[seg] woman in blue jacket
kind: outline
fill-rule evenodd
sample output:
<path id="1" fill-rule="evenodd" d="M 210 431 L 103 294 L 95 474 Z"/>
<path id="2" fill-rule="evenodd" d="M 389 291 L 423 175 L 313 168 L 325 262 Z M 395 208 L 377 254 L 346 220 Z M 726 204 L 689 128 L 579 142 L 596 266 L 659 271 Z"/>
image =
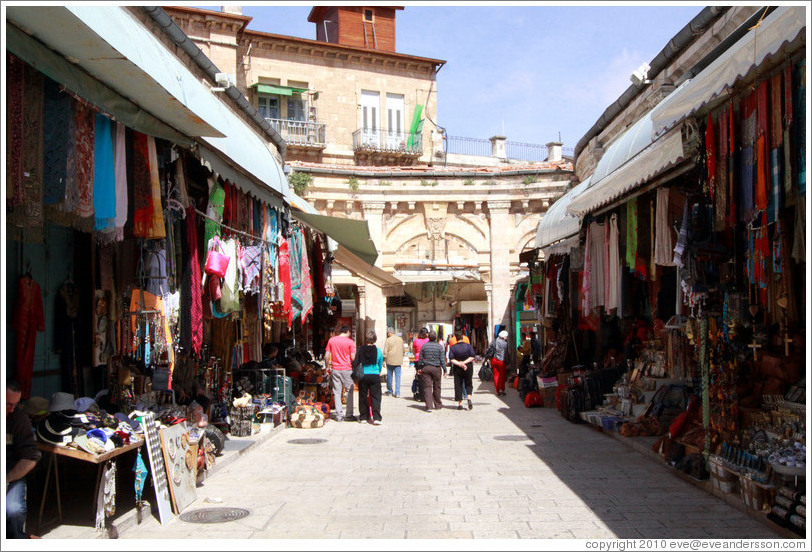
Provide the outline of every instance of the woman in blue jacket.
<path id="1" fill-rule="evenodd" d="M 383 352 L 375 345 L 377 338 L 375 331 L 371 330 L 366 333 L 366 344 L 357 349 L 356 356 L 362 364 L 364 375 L 358 382 L 360 415 L 359 413 L 359 422 L 369 422 L 370 406 L 372 413 L 372 424 L 381 426 L 382 420 L 380 409 L 382 392 L 380 377 L 383 364 Z"/>

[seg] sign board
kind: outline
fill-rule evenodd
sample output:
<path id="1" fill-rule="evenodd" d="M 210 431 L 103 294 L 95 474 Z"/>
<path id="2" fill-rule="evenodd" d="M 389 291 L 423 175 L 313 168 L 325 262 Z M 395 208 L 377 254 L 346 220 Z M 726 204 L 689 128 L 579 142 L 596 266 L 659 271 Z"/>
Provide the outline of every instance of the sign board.
<path id="1" fill-rule="evenodd" d="M 142 418 L 142 424 L 144 431 L 150 466 L 150 470 L 157 503 L 160 521 L 162 526 L 172 519 L 172 513 L 169 488 L 162 450 L 160 437 L 155 426 L 154 414 L 151 411 Z"/>
<path id="2" fill-rule="evenodd" d="M 179 514 L 190 504 L 196 500 L 197 456 L 197 442 L 191 443 L 189 433 L 184 423 L 180 423 L 161 430 L 160 434 L 166 469 L 166 473 L 175 513 Z"/>

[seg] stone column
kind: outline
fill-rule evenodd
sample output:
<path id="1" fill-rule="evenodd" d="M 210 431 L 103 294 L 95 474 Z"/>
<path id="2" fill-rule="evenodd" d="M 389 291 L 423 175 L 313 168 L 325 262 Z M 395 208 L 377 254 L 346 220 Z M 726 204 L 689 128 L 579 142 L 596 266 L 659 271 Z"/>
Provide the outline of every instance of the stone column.
<path id="1" fill-rule="evenodd" d="M 493 304 L 492 299 L 492 290 L 493 286 L 492 283 L 485 283 L 484 288 L 486 293 L 486 297 L 488 304 L 488 308 L 487 329 L 486 333 L 488 342 L 489 343 L 493 340 L 494 314 Z"/>
<path id="2" fill-rule="evenodd" d="M 492 335 L 495 324 L 508 325 L 510 318 L 508 311 L 512 284 L 510 275 L 511 249 L 513 243 L 514 225 L 509 213 L 510 205 L 510 200 L 488 200 L 488 206 L 490 214 L 490 243 L 491 281 L 492 289 L 489 301 L 489 310 L 491 318 L 489 331 Z"/>
<path id="3" fill-rule="evenodd" d="M 357 344 L 364 344 L 364 335 L 366 331 L 366 284 L 359 284 L 356 286 L 357 294 L 357 306 L 356 337 Z"/>

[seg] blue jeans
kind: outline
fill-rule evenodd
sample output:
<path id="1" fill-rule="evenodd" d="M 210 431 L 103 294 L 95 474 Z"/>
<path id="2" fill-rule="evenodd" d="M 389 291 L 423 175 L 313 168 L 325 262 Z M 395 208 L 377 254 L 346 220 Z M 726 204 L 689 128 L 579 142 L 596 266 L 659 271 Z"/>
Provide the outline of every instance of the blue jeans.
<path id="1" fill-rule="evenodd" d="M 387 393 L 398 396 L 400 395 L 401 381 L 401 364 L 387 364 L 386 384 L 387 388 Z M 393 391 L 393 377 L 394 375 L 395 385 Z"/>
<path id="2" fill-rule="evenodd" d="M 10 482 L 6 496 L 6 516 L 7 538 L 12 539 L 28 539 L 29 535 L 24 531 L 27 514 L 27 508 L 26 493 L 27 487 L 25 478 Z"/>

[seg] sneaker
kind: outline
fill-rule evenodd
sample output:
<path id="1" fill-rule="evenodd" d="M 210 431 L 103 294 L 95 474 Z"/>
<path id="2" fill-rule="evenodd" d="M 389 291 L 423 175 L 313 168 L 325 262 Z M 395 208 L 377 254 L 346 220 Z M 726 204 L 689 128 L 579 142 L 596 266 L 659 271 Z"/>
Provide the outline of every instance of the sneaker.
<path id="1" fill-rule="evenodd" d="M 432 412 L 432 410 L 427 408 L 425 411 L 425 412 L 430 413 Z"/>
<path id="2" fill-rule="evenodd" d="M 352 422 L 357 422 L 358 420 L 359 419 L 355 416 L 351 415 L 350 416 L 346 416 L 342 419 L 345 421 Z"/>
<path id="3" fill-rule="evenodd" d="M 471 410 L 472 408 L 472 400 L 470 399 L 468 399 L 468 410 Z"/>
<path id="4" fill-rule="evenodd" d="M 382 421 L 380 420 L 374 420 L 373 423 L 373 425 L 382 425 Z"/>
<path id="5" fill-rule="evenodd" d="M 394 394 L 393 397 L 396 398 L 400 398 L 400 395 L 398 394 Z"/>
<path id="6" fill-rule="evenodd" d="M 457 408 L 457 410 L 464 410 L 463 406 L 461 405 L 463 404 L 459 404 Z"/>

